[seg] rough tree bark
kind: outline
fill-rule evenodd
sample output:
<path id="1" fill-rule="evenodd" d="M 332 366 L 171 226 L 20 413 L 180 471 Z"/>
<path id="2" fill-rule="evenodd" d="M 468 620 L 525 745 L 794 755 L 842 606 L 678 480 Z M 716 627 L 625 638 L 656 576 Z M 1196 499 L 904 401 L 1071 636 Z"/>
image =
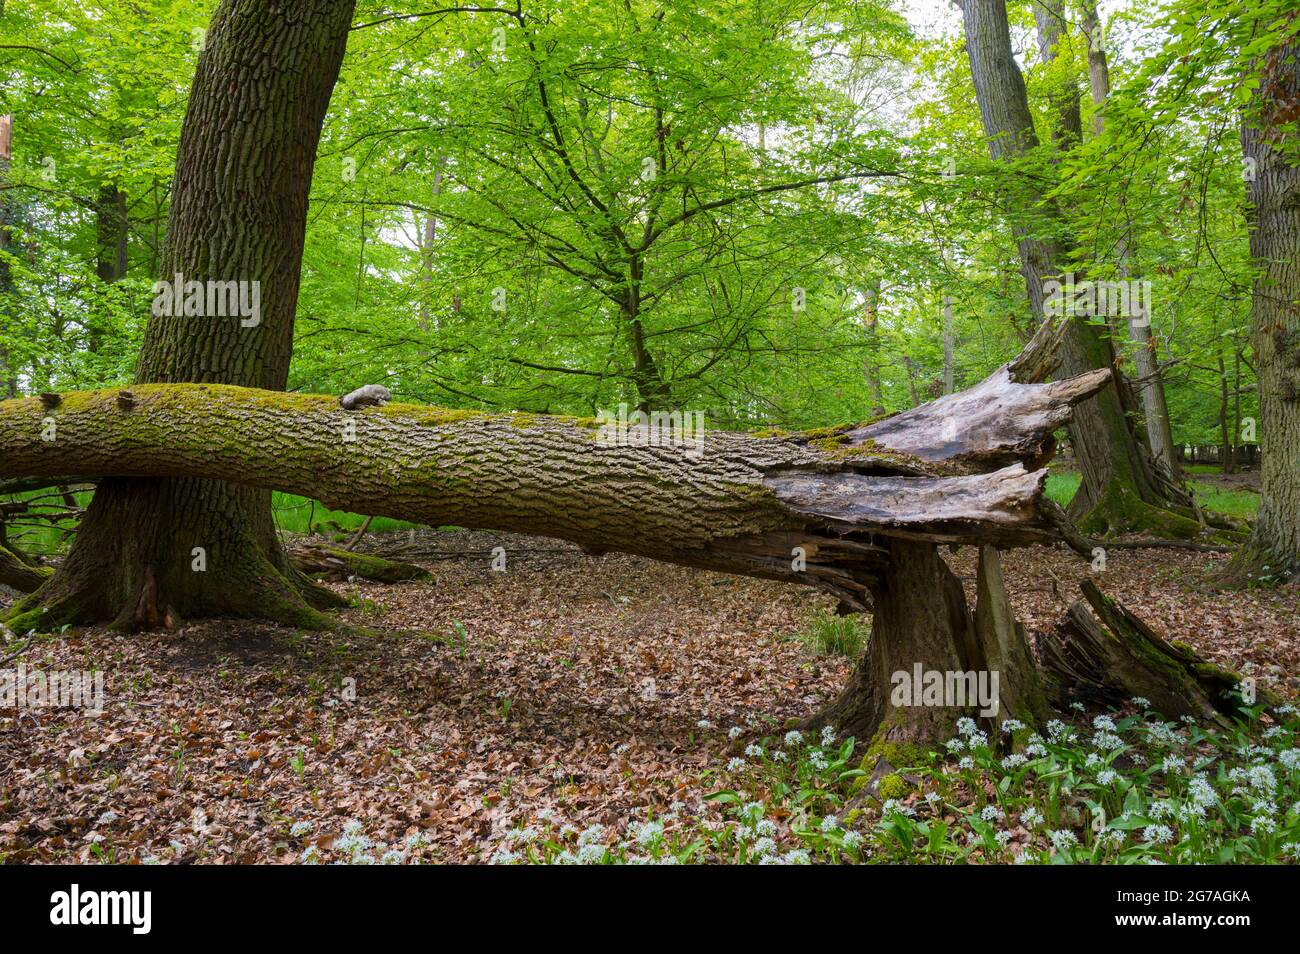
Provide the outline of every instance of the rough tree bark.
<path id="1" fill-rule="evenodd" d="M 1026 353 L 974 388 L 867 425 L 770 438 L 713 431 L 685 447 L 643 428 L 615 432 L 591 420 L 525 415 L 497 415 L 395 404 L 348 410 L 336 399 L 214 385 L 154 385 L 0 402 L 0 476 L 65 473 L 72 468 L 119 477 L 207 477 L 316 496 L 332 507 L 431 523 L 508 530 L 568 539 L 593 552 L 620 550 L 675 563 L 817 586 L 855 609 L 873 608 L 874 622 L 869 649 L 841 699 L 813 719 L 865 738 L 890 762 L 889 746 L 938 738 L 964 710 L 954 704 L 913 706 L 892 699 L 890 676 L 899 672 L 978 672 L 997 667 L 1018 715 L 1035 719 L 1042 709 L 1042 687 L 1022 629 L 1012 620 L 993 546 L 1017 546 L 1059 538 L 1054 508 L 1043 494 L 1055 430 L 1066 425 L 1072 406 L 1097 393 L 1110 379 L 1106 369 L 1047 384 L 1026 383 L 1052 370 L 1043 347 L 1056 330 L 1045 324 Z M 978 604 L 972 617 L 959 584 L 937 552 L 941 543 L 982 545 Z M 40 613 L 20 607 L 6 619 L 16 629 L 42 625 Z"/>
<path id="2" fill-rule="evenodd" d="M 10 191 L 0 191 L 0 331 L 7 333 L 10 322 L 10 300 L 12 293 L 12 272 L 8 256 L 12 242 L 10 230 L 12 215 L 10 211 Z M 0 187 L 8 184 L 11 161 L 12 116 L 3 114 L 0 118 Z M 0 391 L 7 397 L 17 396 L 17 372 L 11 365 L 11 358 L 0 336 Z"/>
<path id="3" fill-rule="evenodd" d="M 870 413 L 873 417 L 885 414 L 880 368 L 879 309 L 880 281 L 877 279 L 870 282 L 864 289 L 863 311 L 866 343 L 866 353 L 863 363 L 870 404 Z"/>
<path id="4" fill-rule="evenodd" d="M 1260 81 L 1240 131 L 1244 157 L 1254 163 L 1254 176 L 1247 183 L 1248 201 L 1253 210 L 1249 244 L 1256 269 L 1252 301 L 1252 337 L 1259 383 L 1261 466 L 1261 506 L 1251 537 L 1228 570 L 1228 578 L 1243 581 L 1255 577 L 1283 578 L 1300 573 L 1300 165 L 1298 125 L 1300 121 L 1300 43 L 1293 41 L 1260 58 Z"/>
<path id="5" fill-rule="evenodd" d="M 247 282 L 260 284 L 261 321 L 247 327 L 241 317 L 154 315 L 148 324 L 136 370 L 137 382 L 213 382 L 276 390 L 286 386 L 312 169 L 325 111 L 340 68 L 354 4 L 351 0 L 310 0 L 286 6 L 259 0 L 222 0 L 204 40 L 180 140 L 162 280 Z M 51 581 L 21 604 L 25 612 L 43 611 L 50 622 L 111 620 L 120 628 L 175 622 L 178 617 L 208 615 L 265 616 L 298 625 L 322 625 L 326 621 L 315 609 L 338 601 L 297 572 L 285 558 L 273 528 L 269 491 L 193 477 L 160 480 L 110 478 L 101 483 L 69 556 Z M 196 547 L 204 551 L 206 571 L 196 571 Z"/>
<path id="6" fill-rule="evenodd" d="M 1194 536 L 1202 531 L 1187 494 L 1159 471 L 1125 411 L 1119 388 L 1113 383 L 1076 411 L 1070 431 L 1083 479 L 1069 512 L 1090 532 L 1148 529 L 1175 536 Z M 1005 0 L 962 0 L 967 51 L 985 132 L 993 159 L 1011 161 L 1022 158 L 1039 147 L 1023 79 L 1011 48 Z M 1015 230 L 1031 308 L 1040 318 L 1047 313 L 1044 284 L 1059 273 L 1069 239 L 1063 227 L 1064 216 L 1047 194 L 1027 178 L 1021 183 L 1030 204 L 1044 220 L 1034 225 L 1018 223 Z M 1062 350 L 1061 373 L 1066 376 L 1115 366 L 1115 354 L 1109 337 L 1094 323 L 1076 318 L 1070 322 Z M 1058 130 L 1069 124 L 1070 108 L 1058 114 Z M 1077 124 L 1077 108 L 1071 112 Z"/>
<path id="7" fill-rule="evenodd" d="M 1158 361 L 1158 341 L 1152 334 L 1150 316 L 1146 314 L 1142 322 L 1126 321 L 1128 332 L 1134 344 L 1134 365 L 1137 372 L 1135 386 L 1142 402 L 1149 445 L 1156 459 L 1177 479 L 1182 475 L 1173 447 L 1171 424 L 1166 400 L 1163 374 Z M 1093 118 L 1094 133 L 1099 136 L 1105 133 L 1104 105 L 1110 93 L 1109 69 L 1104 35 L 1097 11 L 1095 0 L 1082 0 L 1082 29 L 1088 45 L 1089 84 L 1094 109 Z M 1118 272 L 1121 279 L 1129 278 L 1128 260 L 1131 246 L 1127 231 L 1116 243 L 1115 255 L 1120 264 Z"/>

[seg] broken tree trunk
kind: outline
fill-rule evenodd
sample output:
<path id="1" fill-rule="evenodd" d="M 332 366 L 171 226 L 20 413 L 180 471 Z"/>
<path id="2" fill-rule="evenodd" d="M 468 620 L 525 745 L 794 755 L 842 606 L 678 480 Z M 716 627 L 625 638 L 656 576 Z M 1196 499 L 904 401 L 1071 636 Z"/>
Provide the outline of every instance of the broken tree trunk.
<path id="1" fill-rule="evenodd" d="M 21 593 L 27 593 L 36 589 L 52 575 L 53 570 L 32 563 L 7 547 L 0 545 L 0 585 L 7 586 Z"/>
<path id="2" fill-rule="evenodd" d="M 1090 706 L 1114 706 L 1139 696 L 1149 701 L 1153 709 L 1168 717 L 1188 716 L 1222 723 L 1242 706 L 1240 676 L 1206 661 L 1185 645 L 1166 641 L 1132 613 L 1102 593 L 1091 580 L 1084 580 L 1080 585 L 1087 602 L 1076 601 L 1056 628 L 1042 636 L 1037 643 L 1052 704 L 1063 709 L 1076 700 Z"/>
<path id="3" fill-rule="evenodd" d="M 1023 544 L 1053 540 L 1056 532 L 1040 506 L 1046 471 L 1030 470 L 1071 402 L 1084 399 L 1106 380 L 1103 374 L 1047 385 L 1013 383 L 1002 369 L 997 377 L 997 406 L 1008 422 L 1020 420 L 1020 407 L 1038 430 L 1010 427 L 1008 440 L 991 439 L 979 426 L 924 458 L 892 448 L 915 430 L 933 430 L 938 424 L 923 408 L 908 413 L 910 429 L 891 422 L 814 438 L 804 435 L 762 438 L 721 432 L 706 433 L 698 449 L 648 443 L 649 435 L 635 428 L 611 436 L 593 421 L 522 415 L 493 415 L 396 404 L 349 413 L 334 398 L 273 393 L 219 385 L 139 385 L 125 403 L 116 389 L 67 395 L 54 410 L 33 398 L 0 403 L 0 474 L 39 474 L 77 469 L 117 477 L 198 477 L 304 494 L 340 509 L 424 522 L 556 536 L 599 550 L 620 550 L 684 564 L 816 585 L 862 608 L 868 579 L 884 558 L 876 534 L 926 542 Z M 186 561 L 203 539 L 174 542 Z M 54 418 L 55 440 L 41 439 L 46 416 Z M 1045 399 L 1057 409 L 1041 413 Z"/>
<path id="4" fill-rule="evenodd" d="M 978 699 L 915 705 L 897 696 L 893 680 L 900 673 L 987 676 L 993 666 L 1016 709 L 999 712 L 1038 719 L 1040 689 L 1023 630 L 1011 616 L 996 554 L 991 548 L 1057 541 L 1059 513 L 1043 493 L 1053 430 L 1066 422 L 1072 405 L 1091 396 L 1110 379 L 1105 369 L 1049 384 L 1032 383 L 1051 371 L 1057 330 L 1045 325 L 1023 355 L 974 388 L 868 425 L 769 437 L 720 432 L 680 435 L 643 426 L 619 430 L 592 420 L 476 412 L 397 404 L 348 410 L 337 399 L 218 385 L 158 384 L 64 395 L 54 406 L 35 397 L 0 402 L 0 476 L 88 473 L 118 478 L 203 478 L 315 497 L 332 508 L 422 522 L 528 533 L 570 540 L 593 552 L 617 550 L 674 563 L 816 586 L 856 609 L 874 608 L 872 640 L 843 697 L 815 719 L 869 740 L 869 747 L 935 741 Z M 980 600 L 972 618 L 960 584 L 938 554 L 938 543 L 981 545 Z M 42 624 L 40 592 L 17 605 L 7 619 L 20 630 Z M 187 537 L 171 543 L 183 555 L 204 541 Z"/>
<path id="5" fill-rule="evenodd" d="M 1052 384 L 1027 383 L 1051 369 L 1052 335 L 1044 332 L 1026 353 L 974 389 L 863 427 L 769 437 L 710 431 L 688 446 L 640 427 L 616 432 L 593 421 L 526 415 L 496 415 L 396 404 L 348 411 L 334 398 L 269 392 L 219 385 L 136 385 L 127 400 L 116 389 L 65 395 L 53 408 L 36 398 L 0 402 L 0 476 L 83 473 L 111 476 L 214 479 L 312 496 L 334 508 L 428 523 L 523 532 L 566 539 L 592 550 L 619 550 L 670 562 L 817 586 L 858 610 L 875 603 L 874 639 L 835 720 L 840 728 L 869 738 L 887 723 L 891 738 L 930 739 L 963 710 L 895 706 L 887 678 L 894 669 L 980 669 L 984 655 L 959 585 L 937 553 L 937 543 L 1019 545 L 1056 540 L 1057 531 L 1043 493 L 1053 429 L 1067 421 L 1070 407 L 1107 383 L 1106 371 Z M 9 619 L 19 629 L 41 624 L 39 593 L 18 604 Z M 172 545 L 183 556 L 204 541 L 178 538 Z M 1028 652 L 1006 653 L 1010 665 L 1028 664 Z"/>

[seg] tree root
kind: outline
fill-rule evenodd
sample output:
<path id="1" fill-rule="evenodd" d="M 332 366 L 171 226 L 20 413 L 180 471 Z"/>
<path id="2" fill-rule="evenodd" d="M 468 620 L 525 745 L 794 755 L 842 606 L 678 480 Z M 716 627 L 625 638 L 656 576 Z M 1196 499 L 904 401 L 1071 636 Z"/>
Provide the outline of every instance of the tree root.
<path id="1" fill-rule="evenodd" d="M 36 564 L 19 552 L 0 546 L 0 583 L 22 593 L 29 593 L 41 586 L 53 575 L 53 569 Z"/>

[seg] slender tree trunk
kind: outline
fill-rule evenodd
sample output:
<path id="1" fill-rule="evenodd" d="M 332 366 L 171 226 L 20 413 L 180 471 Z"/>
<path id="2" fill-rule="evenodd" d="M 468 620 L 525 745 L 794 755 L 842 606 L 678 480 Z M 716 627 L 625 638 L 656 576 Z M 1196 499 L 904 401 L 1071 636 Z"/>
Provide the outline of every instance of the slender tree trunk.
<path id="1" fill-rule="evenodd" d="M 628 335 L 633 364 L 632 375 L 637 394 L 638 409 L 645 414 L 663 407 L 669 398 L 669 388 L 663 378 L 662 373 L 646 343 L 641 311 L 640 291 L 644 280 L 643 261 L 634 255 L 628 266 L 629 282 L 621 307 L 621 321 Z"/>
<path id="2" fill-rule="evenodd" d="M 1227 573 L 1234 578 L 1282 578 L 1300 572 L 1300 166 L 1295 163 L 1297 116 L 1300 111 L 1300 43 L 1293 41 L 1260 57 L 1260 81 L 1240 131 L 1244 156 L 1253 161 L 1254 174 L 1246 184 L 1251 209 L 1250 248 L 1256 271 L 1252 299 L 1252 341 L 1256 358 L 1260 412 L 1258 431 L 1261 455 L 1261 505 L 1248 546 L 1243 547 Z"/>
<path id="3" fill-rule="evenodd" d="M 128 249 L 129 227 L 127 215 L 127 195 L 109 182 L 100 188 L 96 203 L 96 275 L 102 282 L 111 283 L 125 277 L 128 267 Z"/>
<path id="4" fill-rule="evenodd" d="M 12 320 L 12 272 L 8 257 L 12 243 L 12 238 L 10 230 L 13 218 L 10 208 L 10 192 L 0 190 L 0 335 L 7 334 Z M 0 185 L 8 185 L 11 160 L 12 115 L 0 116 Z M 0 336 L 0 386 L 7 397 L 17 397 L 17 374 L 11 363 L 11 358 L 2 338 Z"/>
<path id="5" fill-rule="evenodd" d="M 420 306 L 420 327 L 425 330 L 432 328 L 431 306 L 433 278 L 434 248 L 437 234 L 438 220 L 434 214 L 430 214 L 423 220 L 420 250 L 421 267 L 420 280 L 422 295 Z M 438 157 L 431 193 L 435 200 L 441 195 L 446 157 Z"/>
<path id="6" fill-rule="evenodd" d="M 953 303 L 951 295 L 945 295 L 943 306 L 943 394 L 952 394 L 955 389 L 954 334 L 953 323 Z"/>
<path id="7" fill-rule="evenodd" d="M 1220 468 L 1222 474 L 1229 474 L 1235 471 L 1233 433 L 1230 429 L 1230 400 L 1226 364 L 1221 347 L 1218 356 L 1219 382 L 1219 412 L 1218 416 L 1220 435 Z"/>
<path id="8" fill-rule="evenodd" d="M 1103 108 L 1110 91 L 1110 82 L 1105 37 L 1099 18 L 1095 0 L 1081 0 L 1082 22 L 1082 29 L 1088 44 L 1087 58 L 1088 62 L 1090 92 L 1093 105 L 1093 125 L 1094 135 L 1100 136 L 1104 133 L 1105 123 Z"/>
<path id="9" fill-rule="evenodd" d="M 147 326 L 136 370 L 136 382 L 209 382 L 281 390 L 287 382 L 312 169 L 325 111 L 340 68 L 353 6 L 352 0 L 308 0 L 287 6 L 256 0 L 223 0 L 207 33 L 182 130 L 161 280 L 239 282 L 248 304 L 260 299 L 260 314 L 184 316 L 155 312 Z M 193 477 L 156 480 L 108 478 L 100 484 L 69 555 L 53 579 L 19 607 L 46 609 L 50 621 L 112 620 L 119 627 L 170 625 L 185 616 L 263 616 L 302 625 L 323 625 L 326 619 L 313 609 L 337 601 L 296 572 L 283 553 L 273 526 L 269 491 Z"/>
<path id="10" fill-rule="evenodd" d="M 1191 499 L 1158 470 L 1127 414 L 1118 388 L 1114 383 L 1077 410 L 1069 433 L 1082 476 L 1081 486 L 1069 510 L 1091 532 L 1151 529 L 1173 535 L 1195 535 L 1202 529 L 1190 508 Z M 966 45 L 985 132 L 993 159 L 1016 159 L 1038 147 L 1024 82 L 1013 55 L 1004 0 L 961 0 L 966 32 Z M 1031 307 L 1037 317 L 1048 313 L 1045 283 L 1058 274 L 1070 240 L 1063 227 L 1064 216 L 1042 188 L 1032 194 L 1033 203 L 1046 220 L 1056 226 L 1056 237 L 1022 224 L 1015 229 Z M 1072 319 L 1062 347 L 1061 374 L 1074 375 L 1093 369 L 1116 367 L 1116 355 L 1106 330 L 1088 320 Z M 1058 140 L 1078 141 L 1078 111 L 1065 95 L 1056 114 Z M 1045 13 L 1048 34 L 1044 39 L 1045 49 L 1052 54 L 1059 39 L 1059 19 Z"/>
<path id="11" fill-rule="evenodd" d="M 96 224 L 96 275 L 103 284 L 115 283 L 126 276 L 128 268 L 128 253 L 129 223 L 127 213 L 127 195 L 111 182 L 100 187 L 95 206 Z M 87 322 L 87 350 L 92 354 L 99 353 L 104 332 L 103 317 L 92 313 Z"/>
<path id="12" fill-rule="evenodd" d="M 867 354 L 864 360 L 864 372 L 869 394 L 871 416 L 875 417 L 885 413 L 880 370 L 880 355 L 878 317 L 880 286 L 879 280 L 875 280 L 867 286 L 864 292 L 863 312 L 866 335 Z"/>

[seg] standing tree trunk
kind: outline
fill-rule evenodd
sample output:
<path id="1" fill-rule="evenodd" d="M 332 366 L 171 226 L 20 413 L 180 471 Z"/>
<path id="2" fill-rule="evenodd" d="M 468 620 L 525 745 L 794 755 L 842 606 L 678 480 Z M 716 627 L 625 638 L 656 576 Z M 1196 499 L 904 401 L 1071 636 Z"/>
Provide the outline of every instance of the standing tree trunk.
<path id="1" fill-rule="evenodd" d="M 12 242 L 10 230 L 12 219 L 9 203 L 10 191 L 0 191 L 0 387 L 6 397 L 17 397 L 17 372 L 11 365 L 11 358 L 3 340 L 3 334 L 7 334 L 11 320 L 12 296 L 12 273 L 8 257 Z M 0 116 L 0 187 L 8 184 L 11 159 L 12 115 Z"/>
<path id="2" fill-rule="evenodd" d="M 309 0 L 286 6 L 259 0 L 223 0 L 205 37 L 182 131 L 161 279 L 168 282 L 240 282 L 249 302 L 260 298 L 260 316 L 177 316 L 154 313 L 148 324 L 136 370 L 136 382 L 205 382 L 282 390 L 287 383 L 311 178 L 324 115 L 340 68 L 354 4 L 349 0 Z M 20 612 L 43 609 L 49 622 L 112 620 L 119 629 L 172 624 L 184 616 L 259 616 L 299 625 L 325 625 L 316 609 L 337 602 L 329 592 L 307 581 L 289 564 L 274 530 L 269 491 L 193 477 L 162 479 L 106 479 L 99 486 L 68 557 L 53 579 L 17 607 Z"/>
<path id="3" fill-rule="evenodd" d="M 431 303 L 433 283 L 433 270 L 438 222 L 436 214 L 431 213 L 424 218 L 421 225 L 420 248 L 420 275 L 421 297 L 419 309 L 419 323 L 421 330 L 429 331 L 433 326 Z M 444 176 L 444 170 L 447 160 L 446 156 L 440 156 L 437 160 L 432 189 L 432 195 L 436 203 L 442 192 Z"/>
<path id="4" fill-rule="evenodd" d="M 879 307 L 880 281 L 876 278 L 865 288 L 863 308 L 867 353 L 864 359 L 864 372 L 869 394 L 871 416 L 876 417 L 885 413 L 880 370 L 880 350 L 878 317 Z"/>
<path id="5" fill-rule="evenodd" d="M 1113 381 L 1097 397 L 1076 410 L 1069 432 L 1083 478 L 1069 510 L 1085 530 L 1096 532 L 1148 529 L 1171 535 L 1192 536 L 1202 531 L 1187 494 L 1159 471 L 1125 411 L 1119 387 Z M 985 133 L 994 160 L 1014 160 L 1039 148 L 1024 83 L 1012 53 L 1005 0 L 961 0 L 966 34 L 966 46 Z M 1039 318 L 1048 312 L 1045 283 L 1058 273 L 1070 240 L 1065 233 L 1063 214 L 1044 188 L 1037 188 L 1027 179 L 1023 182 L 1040 214 L 1055 227 L 1056 237 L 1022 223 L 1015 228 L 1031 309 Z M 1061 374 L 1068 376 L 1117 364 L 1110 336 L 1097 324 L 1077 318 L 1071 320 L 1062 348 Z M 1064 141 L 1079 139 L 1076 90 L 1073 104 L 1063 99 L 1056 114 L 1056 139 Z M 1046 51 L 1053 52 L 1059 35 L 1059 19 L 1049 14 L 1044 21 L 1050 33 L 1044 39 Z"/>
<path id="6" fill-rule="evenodd" d="M 1258 377 L 1260 416 L 1258 431 L 1261 455 L 1261 506 L 1251 537 L 1227 570 L 1229 578 L 1244 581 L 1252 577 L 1283 578 L 1300 573 L 1300 165 L 1296 163 L 1297 121 L 1300 116 L 1300 42 L 1293 40 L 1261 57 L 1259 83 L 1240 132 L 1244 156 L 1253 162 L 1254 175 L 1246 185 L 1251 208 L 1250 251 L 1257 270 L 1252 295 L 1252 336 Z"/>
<path id="7" fill-rule="evenodd" d="M 1128 333 L 1134 345 L 1134 363 L 1137 373 L 1137 390 L 1142 402 L 1149 446 L 1156 459 L 1177 479 L 1182 475 L 1173 447 L 1171 424 L 1167 405 L 1163 375 L 1159 366 L 1157 341 L 1152 334 L 1149 315 L 1143 315 L 1141 322 L 1127 321 Z M 1082 27 L 1088 46 L 1089 84 L 1094 111 L 1093 124 L 1094 134 L 1100 137 L 1105 131 L 1104 105 L 1110 93 L 1109 69 L 1104 37 L 1094 0 L 1082 0 Z M 1119 273 L 1122 280 L 1129 277 L 1128 261 L 1132 245 L 1126 234 L 1117 241 L 1115 253 L 1120 262 Z"/>
<path id="8" fill-rule="evenodd" d="M 99 279 L 106 283 L 115 282 L 126 276 L 128 265 L 128 247 L 129 225 L 127 214 L 127 195 L 109 182 L 100 188 L 96 203 L 96 272 Z"/>

